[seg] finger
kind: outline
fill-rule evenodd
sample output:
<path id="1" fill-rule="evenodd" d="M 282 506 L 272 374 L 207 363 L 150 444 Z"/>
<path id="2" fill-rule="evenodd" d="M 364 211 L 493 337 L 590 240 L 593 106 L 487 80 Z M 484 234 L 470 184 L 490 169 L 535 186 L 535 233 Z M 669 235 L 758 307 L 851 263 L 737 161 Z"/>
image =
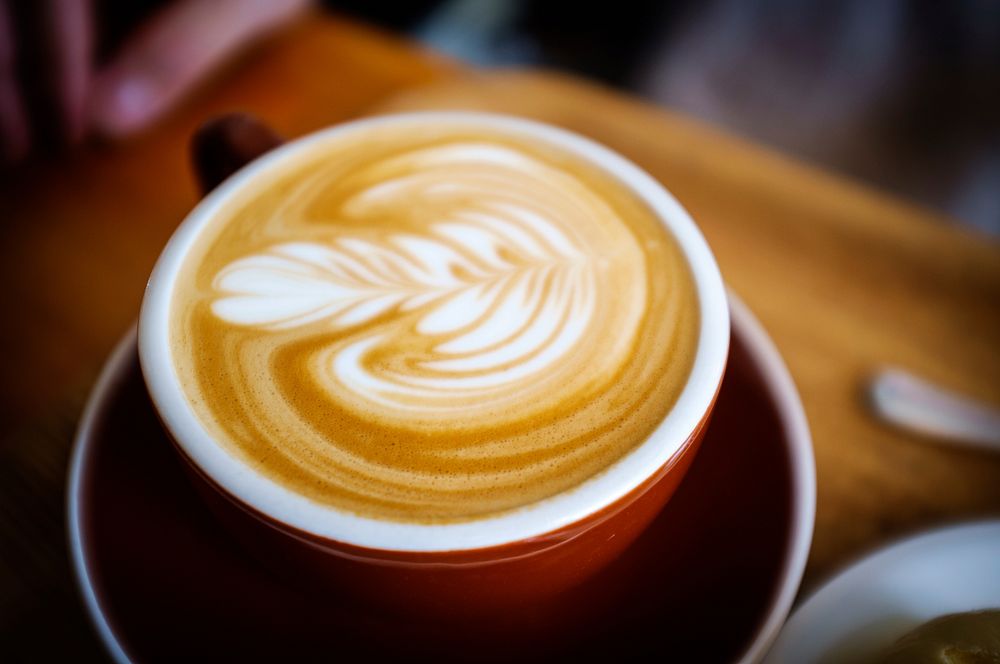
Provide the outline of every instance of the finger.
<path id="1" fill-rule="evenodd" d="M 194 172 L 202 192 L 206 194 L 244 165 L 282 143 L 282 139 L 268 127 L 251 116 L 244 114 L 231 114 L 206 122 L 192 138 L 191 150 Z"/>
<path id="2" fill-rule="evenodd" d="M 49 0 L 49 12 L 47 18 L 47 31 L 51 46 L 53 94 L 58 105 L 66 138 L 72 142 L 77 142 L 82 138 L 86 125 L 86 102 L 92 63 L 93 36 L 90 0 Z"/>
<path id="3" fill-rule="evenodd" d="M 24 104 L 17 81 L 16 51 L 17 46 L 13 29 L 12 19 L 7 2 L 0 0 L 0 158 L 6 163 L 11 163 L 19 160 L 27 154 L 30 144 L 30 136 Z"/>
<path id="4" fill-rule="evenodd" d="M 122 52 L 108 68 L 99 74 L 92 107 L 92 121 L 98 130 L 110 136 L 122 136 L 138 131 L 161 116 L 183 97 L 196 83 L 244 46 L 300 14 L 309 5 L 309 0 L 218 0 L 214 2 L 186 0 L 170 6 L 156 16 L 129 41 Z"/>

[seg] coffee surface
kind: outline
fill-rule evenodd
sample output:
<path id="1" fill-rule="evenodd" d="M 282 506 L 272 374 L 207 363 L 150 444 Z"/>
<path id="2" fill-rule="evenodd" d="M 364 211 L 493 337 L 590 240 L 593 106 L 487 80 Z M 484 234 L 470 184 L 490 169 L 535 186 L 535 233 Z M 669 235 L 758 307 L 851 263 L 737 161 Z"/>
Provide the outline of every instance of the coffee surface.
<path id="1" fill-rule="evenodd" d="M 226 450 L 276 482 L 315 501 L 363 516 L 405 522 L 468 521 L 521 507 L 572 488 L 598 474 L 645 440 L 669 411 L 688 378 L 697 338 L 698 308 L 689 267 L 676 242 L 645 203 L 614 176 L 563 149 L 517 133 L 481 127 L 412 121 L 365 127 L 323 138 L 242 186 L 205 227 L 184 262 L 171 300 L 171 345 L 174 363 L 189 403 L 207 430 Z"/>

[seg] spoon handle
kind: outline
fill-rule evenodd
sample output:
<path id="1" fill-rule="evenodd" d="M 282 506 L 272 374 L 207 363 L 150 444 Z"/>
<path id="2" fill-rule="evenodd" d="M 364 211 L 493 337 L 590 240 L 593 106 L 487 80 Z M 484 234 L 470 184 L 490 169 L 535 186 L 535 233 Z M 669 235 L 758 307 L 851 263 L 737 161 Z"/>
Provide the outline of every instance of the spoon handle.
<path id="1" fill-rule="evenodd" d="M 1000 410 L 986 404 L 945 389 L 900 369 L 891 368 L 880 371 L 872 380 L 869 389 L 871 404 L 876 414 L 883 420 L 898 427 L 925 435 L 941 438 L 953 442 L 1000 452 Z"/>

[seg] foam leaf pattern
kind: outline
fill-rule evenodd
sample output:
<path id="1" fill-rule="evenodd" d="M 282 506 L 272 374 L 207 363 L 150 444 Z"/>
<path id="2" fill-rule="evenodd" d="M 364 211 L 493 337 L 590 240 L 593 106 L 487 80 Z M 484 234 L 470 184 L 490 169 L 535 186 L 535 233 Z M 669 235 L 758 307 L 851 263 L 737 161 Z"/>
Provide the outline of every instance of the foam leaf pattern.
<path id="1" fill-rule="evenodd" d="M 435 409 L 448 408 L 447 397 L 490 393 L 545 371 L 566 354 L 583 336 L 595 311 L 596 286 L 595 257 L 584 252 L 569 234 L 540 215 L 506 205 L 495 209 L 456 210 L 452 219 L 428 225 L 426 234 L 396 233 L 379 238 L 341 236 L 327 243 L 311 242 L 282 243 L 230 263 L 216 277 L 214 286 L 219 296 L 211 305 L 216 316 L 234 325 L 252 326 L 277 332 L 309 325 L 322 325 L 353 332 L 346 343 L 335 343 L 324 353 L 319 372 L 368 399 L 396 408 L 423 408 L 433 401 Z M 387 350 L 411 355 L 390 370 L 373 371 L 366 360 L 371 352 Z M 421 343 L 402 343 L 414 335 Z"/>

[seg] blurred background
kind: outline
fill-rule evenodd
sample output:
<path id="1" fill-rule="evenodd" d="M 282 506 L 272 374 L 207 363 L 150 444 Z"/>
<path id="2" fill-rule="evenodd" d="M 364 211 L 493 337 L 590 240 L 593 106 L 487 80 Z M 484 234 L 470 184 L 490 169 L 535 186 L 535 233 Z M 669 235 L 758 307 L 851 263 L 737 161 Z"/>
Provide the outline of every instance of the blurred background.
<path id="1" fill-rule="evenodd" d="M 756 140 L 939 209 L 965 223 L 995 234 L 1000 233 L 1000 3 L 988 1 L 924 2 L 917 0 L 846 0 L 831 3 L 790 0 L 728 0 L 686 1 L 618 0 L 613 3 L 577 3 L 492 0 L 451 0 L 409 3 L 413 13 L 397 13 L 395 3 L 345 2 L 338 6 L 381 24 L 407 31 L 438 50 L 482 66 L 541 65 L 571 70 L 628 90 Z"/>
<path id="2" fill-rule="evenodd" d="M 543 66 L 576 72 L 605 82 L 942 211 L 961 222 L 995 235 L 1000 229 L 1000 3 L 991 1 L 849 0 L 833 3 L 763 0 L 573 2 L 514 0 L 406 0 L 394 2 L 326 0 L 321 7 L 398 32 L 465 62 L 486 67 Z M 27 89 L 21 114 L 38 127 L 59 122 L 51 96 L 36 74 L 92 50 L 97 66 L 89 92 L 81 77 L 64 84 L 79 89 L 71 106 L 86 95 L 98 110 L 93 125 L 115 136 L 139 127 L 128 119 L 129 110 L 107 101 L 117 93 L 127 96 L 113 75 L 145 54 L 148 65 L 187 68 L 164 94 L 163 109 L 184 96 L 197 79 L 306 8 L 309 0 L 197 0 L 193 2 L 49 0 L 36 2 L 0 1 L 0 30 Z M 11 125 L 11 86 L 0 83 L 0 128 Z M 151 20 L 183 5 L 202 5 L 170 26 Z M 85 120 L 71 120 L 67 133 L 79 137 L 87 132 Z M 142 105 L 141 93 L 134 89 L 122 104 Z M 38 130 L 32 145 L 54 142 Z M 191 55 L 162 56 L 168 50 L 191 49 Z M 75 26 L 90 21 L 90 31 L 82 35 Z"/>

